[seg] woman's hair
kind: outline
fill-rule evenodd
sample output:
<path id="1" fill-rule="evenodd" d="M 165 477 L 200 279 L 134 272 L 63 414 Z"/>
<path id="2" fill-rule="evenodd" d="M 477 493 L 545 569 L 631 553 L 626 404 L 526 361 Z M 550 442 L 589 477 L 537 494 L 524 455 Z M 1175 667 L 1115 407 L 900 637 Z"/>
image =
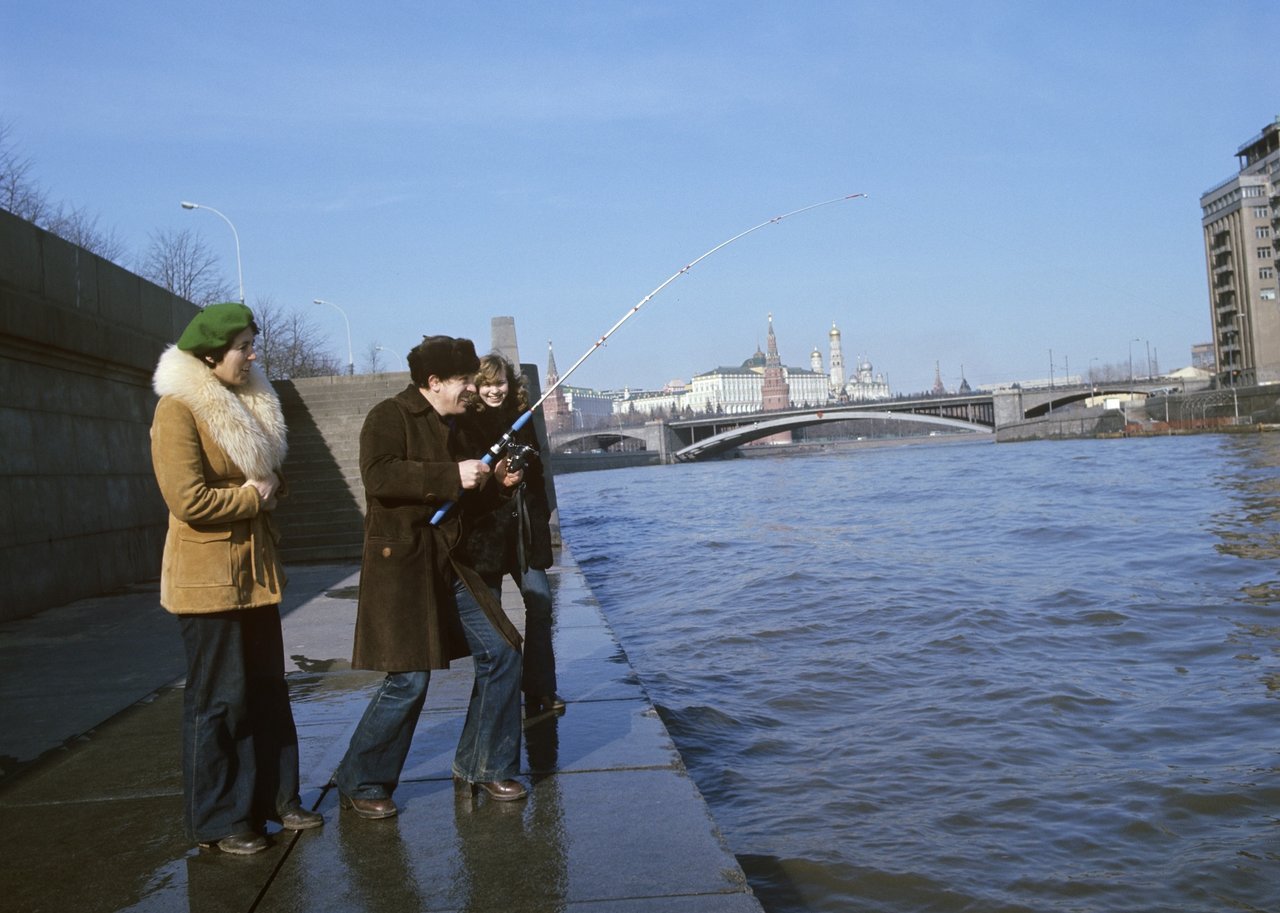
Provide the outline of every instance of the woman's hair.
<path id="1" fill-rule="evenodd" d="M 198 352 L 192 350 L 191 354 L 203 362 L 212 366 L 219 364 L 230 349 L 234 341 L 234 337 L 218 348 Z M 255 321 L 250 320 L 247 328 L 252 330 L 255 341 L 260 332 Z"/>
<path id="2" fill-rule="evenodd" d="M 491 353 L 480 358 L 480 364 L 475 380 L 477 387 L 484 385 L 495 385 L 505 379 L 508 386 L 508 393 L 503 405 L 503 410 L 524 413 L 529 407 L 527 386 L 524 376 L 517 374 L 513 365 L 501 355 Z M 478 397 L 478 411 L 484 412 L 490 408 Z"/>

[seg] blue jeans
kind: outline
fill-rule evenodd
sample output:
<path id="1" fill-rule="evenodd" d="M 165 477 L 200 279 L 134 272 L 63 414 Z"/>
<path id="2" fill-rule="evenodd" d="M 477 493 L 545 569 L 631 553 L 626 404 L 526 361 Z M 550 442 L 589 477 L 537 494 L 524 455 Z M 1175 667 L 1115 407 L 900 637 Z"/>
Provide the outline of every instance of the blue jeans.
<path id="1" fill-rule="evenodd" d="M 281 629 L 278 605 L 178 617 L 188 662 L 183 711 L 184 826 L 188 836 L 198 842 L 212 842 L 230 835 L 260 829 L 265 820 L 300 805 L 297 737 L 284 674 Z"/>
<path id="2" fill-rule="evenodd" d="M 471 783 L 507 779 L 518 772 L 521 734 L 520 693 L 521 656 L 497 631 L 461 580 L 453 586 L 457 611 L 473 656 L 475 679 L 465 722 L 453 763 L 453 774 Z M 398 784 L 426 696 L 431 674 L 428 670 L 388 673 L 370 702 L 351 739 L 347 752 L 333 778 L 340 791 L 349 797 L 373 799 L 389 797 Z"/>
<path id="3" fill-rule="evenodd" d="M 511 574 L 520 589 L 525 608 L 524 661 L 521 689 L 527 694 L 538 696 L 549 696 L 557 691 L 556 667 L 552 644 L 552 600 L 548 577 L 545 570 L 530 568 L 522 575 L 518 573 Z"/>

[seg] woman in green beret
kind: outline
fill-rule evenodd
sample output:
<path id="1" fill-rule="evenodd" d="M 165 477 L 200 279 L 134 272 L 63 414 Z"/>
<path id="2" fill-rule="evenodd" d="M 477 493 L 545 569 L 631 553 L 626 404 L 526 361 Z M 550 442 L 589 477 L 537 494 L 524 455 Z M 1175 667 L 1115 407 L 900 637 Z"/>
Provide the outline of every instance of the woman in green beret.
<path id="1" fill-rule="evenodd" d="M 205 307 L 161 356 L 152 383 L 159 398 L 151 430 L 153 468 L 170 514 L 161 570 L 161 604 L 179 619 L 187 657 L 183 728 L 184 823 L 194 842 L 242 856 L 266 850 L 265 822 L 272 819 L 291 831 L 321 826 L 323 817 L 300 806 L 297 735 L 285 683 L 279 605 L 287 579 L 276 549 L 277 534 L 271 517 L 281 485 L 280 471 L 286 452 L 286 429 L 278 396 L 257 364 L 254 343 L 258 330 L 249 307 L 234 301 Z"/>

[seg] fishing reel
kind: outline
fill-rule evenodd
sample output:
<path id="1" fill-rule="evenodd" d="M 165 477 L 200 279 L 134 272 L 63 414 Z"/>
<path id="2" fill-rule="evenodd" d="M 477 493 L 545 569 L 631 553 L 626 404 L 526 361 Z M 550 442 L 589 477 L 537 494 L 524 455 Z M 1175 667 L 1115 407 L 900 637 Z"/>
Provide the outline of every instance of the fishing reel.
<path id="1" fill-rule="evenodd" d="M 531 461 L 537 458 L 537 450 L 530 446 L 513 442 L 507 449 L 507 471 L 511 473 L 520 472 L 527 468 Z"/>

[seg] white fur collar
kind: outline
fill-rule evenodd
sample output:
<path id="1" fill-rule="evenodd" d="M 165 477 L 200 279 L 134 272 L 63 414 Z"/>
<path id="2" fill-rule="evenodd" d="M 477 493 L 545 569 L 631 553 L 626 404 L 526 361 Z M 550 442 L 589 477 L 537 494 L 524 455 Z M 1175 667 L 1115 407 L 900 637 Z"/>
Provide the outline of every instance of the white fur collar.
<path id="1" fill-rule="evenodd" d="M 160 357 L 153 379 L 153 388 L 159 396 L 174 396 L 186 404 L 236 466 L 250 479 L 264 478 L 269 472 L 279 470 L 287 451 L 286 428 L 279 400 L 270 383 L 256 363 L 251 366 L 250 380 L 240 388 L 224 385 L 203 361 L 171 344 Z"/>

